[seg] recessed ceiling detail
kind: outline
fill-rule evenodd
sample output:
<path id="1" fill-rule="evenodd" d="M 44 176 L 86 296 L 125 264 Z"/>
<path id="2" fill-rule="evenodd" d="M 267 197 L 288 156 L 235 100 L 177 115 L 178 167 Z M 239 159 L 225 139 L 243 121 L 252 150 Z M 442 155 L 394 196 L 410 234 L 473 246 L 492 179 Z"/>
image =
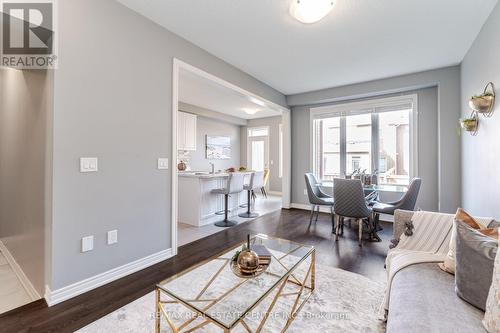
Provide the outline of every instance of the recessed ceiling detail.
<path id="1" fill-rule="evenodd" d="M 286 94 L 291 94 L 362 82 L 459 64 L 462 60 L 498 0 L 405 0 L 336 0 L 334 8 L 325 18 L 313 24 L 304 24 L 294 19 L 290 14 L 291 0 L 256 0 L 246 1 L 224 0 L 210 1 L 188 0 L 118 0 L 132 9 L 222 59 Z"/>

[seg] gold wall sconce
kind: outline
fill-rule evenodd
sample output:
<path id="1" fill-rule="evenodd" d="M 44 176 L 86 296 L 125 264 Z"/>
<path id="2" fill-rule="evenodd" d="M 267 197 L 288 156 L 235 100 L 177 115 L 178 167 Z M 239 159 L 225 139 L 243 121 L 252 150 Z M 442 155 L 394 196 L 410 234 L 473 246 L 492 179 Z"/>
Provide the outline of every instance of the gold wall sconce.
<path id="1" fill-rule="evenodd" d="M 479 114 L 483 115 L 486 119 L 493 115 L 496 95 L 495 92 L 495 87 L 493 83 L 489 82 L 485 87 L 482 94 L 473 96 L 469 100 L 469 106 L 472 110 L 471 114 L 468 118 L 464 118 L 460 119 L 460 125 L 462 129 L 468 132 L 473 136 L 477 135 L 478 130 L 479 126 Z"/>

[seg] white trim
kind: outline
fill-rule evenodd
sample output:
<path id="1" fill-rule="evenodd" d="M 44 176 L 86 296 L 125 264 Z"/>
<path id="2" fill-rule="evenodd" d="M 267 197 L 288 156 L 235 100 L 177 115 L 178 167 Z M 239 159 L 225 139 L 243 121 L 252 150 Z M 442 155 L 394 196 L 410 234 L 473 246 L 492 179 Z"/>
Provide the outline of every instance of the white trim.
<path id="1" fill-rule="evenodd" d="M 8 263 L 14 272 L 21 283 L 26 292 L 32 301 L 36 300 L 41 299 L 41 296 L 33 285 L 8 249 L 2 241 L 0 241 L 0 250 L 6 259 L 7 263 Z"/>
<path id="2" fill-rule="evenodd" d="M 171 123 L 172 134 L 171 161 L 172 159 L 171 176 L 171 221 L 170 219 L 171 227 L 171 247 L 173 256 L 177 255 L 178 245 L 178 224 L 177 220 L 178 214 L 178 189 L 177 160 L 178 154 L 177 131 L 178 127 L 177 123 L 179 108 L 178 92 L 179 78 L 179 68 L 184 64 L 177 59 L 175 57 L 173 60 L 172 89 L 172 125 Z"/>
<path id="3" fill-rule="evenodd" d="M 261 103 L 271 109 L 281 112 L 283 120 L 284 140 L 284 165 L 287 166 L 283 171 L 282 189 L 283 193 L 282 200 L 282 208 L 289 208 L 291 199 L 291 117 L 289 109 L 259 96 L 207 72 L 178 59 L 174 57 L 173 61 L 172 88 L 172 145 L 171 149 L 172 153 L 171 172 L 171 233 L 172 255 L 175 256 L 178 248 L 177 219 L 178 185 L 177 176 L 177 126 L 176 126 L 179 101 L 179 73 L 180 69 L 186 70 L 212 81 L 239 93 L 247 96 L 257 102 Z"/>
<path id="4" fill-rule="evenodd" d="M 126 264 L 91 277 L 56 290 L 52 291 L 48 285 L 46 285 L 45 295 L 45 299 L 48 305 L 52 306 L 59 303 L 99 287 L 128 275 L 148 267 L 172 257 L 172 252 L 170 248 Z"/>
<path id="5" fill-rule="evenodd" d="M 414 103 L 416 98 L 417 94 L 406 94 L 408 95 L 403 95 L 391 97 L 383 97 L 359 101 L 347 102 L 339 104 L 334 104 L 321 106 L 317 107 L 313 107 L 310 109 L 312 114 L 317 117 L 323 115 L 336 114 L 334 113 L 349 115 L 349 110 L 359 110 L 379 108 L 393 106 L 397 106 L 406 101 L 410 103 Z"/>
<path id="6" fill-rule="evenodd" d="M 292 163 L 291 150 L 291 110 L 285 110 L 282 114 L 282 120 L 283 142 L 283 161 L 282 188 L 282 208 L 286 209 L 290 208 L 291 202 L 291 167 Z"/>

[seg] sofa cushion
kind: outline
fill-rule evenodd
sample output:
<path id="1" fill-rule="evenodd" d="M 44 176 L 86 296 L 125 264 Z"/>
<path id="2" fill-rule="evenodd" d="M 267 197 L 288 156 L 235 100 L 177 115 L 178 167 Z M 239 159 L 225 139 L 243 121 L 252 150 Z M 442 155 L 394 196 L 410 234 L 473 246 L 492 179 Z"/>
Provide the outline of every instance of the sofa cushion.
<path id="1" fill-rule="evenodd" d="M 397 273 L 392 282 L 387 327 L 387 333 L 451 332 L 460 333 L 485 332 L 482 323 L 484 312 L 461 300 L 456 294 L 454 276 L 442 271 L 433 263 L 411 265 Z"/>
<path id="2" fill-rule="evenodd" d="M 498 247 L 497 240 L 484 235 L 478 231 L 469 227 L 468 225 L 460 221 L 456 221 L 455 226 L 457 232 L 456 245 L 456 272 L 455 276 L 456 290 L 457 294 L 463 299 L 475 306 L 483 310 L 485 309 L 486 301 L 492 280 L 493 273 L 494 261 Z"/>
<path id="3" fill-rule="evenodd" d="M 500 332 L 500 251 L 497 252 L 495 259 L 493 278 L 490 288 L 487 300 L 486 307 L 485 316 L 483 322 L 484 326 L 489 333 Z M 499 241 L 500 244 L 500 238 Z"/>

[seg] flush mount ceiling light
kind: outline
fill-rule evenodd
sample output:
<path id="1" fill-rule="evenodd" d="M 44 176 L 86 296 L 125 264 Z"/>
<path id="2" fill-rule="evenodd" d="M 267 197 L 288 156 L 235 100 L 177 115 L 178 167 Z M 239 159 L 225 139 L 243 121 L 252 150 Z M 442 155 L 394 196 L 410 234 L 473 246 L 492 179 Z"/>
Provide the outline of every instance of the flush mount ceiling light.
<path id="1" fill-rule="evenodd" d="M 290 7 L 290 13 L 292 17 L 303 23 L 309 24 L 317 22 L 324 18 L 332 9 L 334 6 L 334 0 L 292 0 Z"/>

